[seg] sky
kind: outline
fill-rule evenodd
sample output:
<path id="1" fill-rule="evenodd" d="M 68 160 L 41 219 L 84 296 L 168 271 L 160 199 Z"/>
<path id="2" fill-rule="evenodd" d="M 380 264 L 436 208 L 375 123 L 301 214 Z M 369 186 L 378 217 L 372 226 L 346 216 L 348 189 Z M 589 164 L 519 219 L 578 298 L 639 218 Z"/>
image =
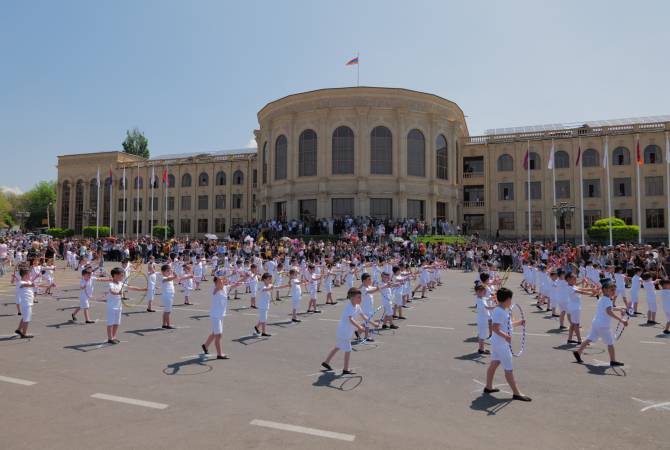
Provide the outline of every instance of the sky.
<path id="1" fill-rule="evenodd" d="M 669 1 L 445 1 L 412 0 L 258 1 L 200 0 L 30 1 L 0 0 L 0 186 L 24 192 L 40 180 L 56 180 L 57 155 L 120 149 L 127 129 L 137 127 L 146 134 L 153 155 L 249 147 L 257 124 L 257 112 L 269 101 L 294 93 L 322 88 L 356 85 L 356 67 L 345 67 L 345 62 L 360 52 L 360 85 L 407 88 L 432 93 L 454 101 L 464 110 L 471 135 L 483 134 L 489 128 L 670 114 Z"/>

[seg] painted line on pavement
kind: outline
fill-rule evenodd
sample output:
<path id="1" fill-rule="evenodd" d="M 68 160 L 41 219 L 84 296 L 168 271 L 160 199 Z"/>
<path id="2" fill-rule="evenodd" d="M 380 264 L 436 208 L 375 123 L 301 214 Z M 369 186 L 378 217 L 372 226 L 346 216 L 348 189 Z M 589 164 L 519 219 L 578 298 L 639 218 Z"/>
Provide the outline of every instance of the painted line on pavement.
<path id="1" fill-rule="evenodd" d="M 454 328 L 450 327 L 434 326 L 422 325 L 418 325 L 408 324 L 407 327 L 423 328 L 434 329 L 452 330 L 456 330 Z"/>
<path id="2" fill-rule="evenodd" d="M 336 319 L 320 318 L 317 320 L 323 321 L 338 322 L 341 320 Z"/>
<path id="3" fill-rule="evenodd" d="M 162 410 L 167 408 L 169 405 L 165 404 L 153 402 L 130 398 L 122 397 L 101 393 L 97 393 L 90 396 L 93 398 L 111 401 L 138 406 Z"/>
<path id="4" fill-rule="evenodd" d="M 288 431 L 305 434 L 321 437 L 345 441 L 349 442 L 353 442 L 355 438 L 355 435 L 346 434 L 323 430 L 293 425 L 274 422 L 256 419 L 255 419 L 250 422 L 251 425 L 275 429 L 284 431 Z"/>
<path id="5" fill-rule="evenodd" d="M 15 384 L 27 386 L 31 386 L 37 384 L 37 383 L 32 381 L 15 378 L 3 376 L 0 376 L 0 381 Z"/>
<path id="6" fill-rule="evenodd" d="M 640 341 L 640 343 L 646 344 L 650 344 L 665 345 L 665 343 L 663 342 L 647 341 Z"/>

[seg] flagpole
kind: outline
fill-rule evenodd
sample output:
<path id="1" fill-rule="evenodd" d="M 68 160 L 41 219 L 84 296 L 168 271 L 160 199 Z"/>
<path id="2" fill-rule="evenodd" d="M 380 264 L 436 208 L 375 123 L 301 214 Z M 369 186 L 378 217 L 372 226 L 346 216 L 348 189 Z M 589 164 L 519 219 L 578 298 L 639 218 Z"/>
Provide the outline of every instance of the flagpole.
<path id="1" fill-rule="evenodd" d="M 638 243 L 641 244 L 642 242 L 642 228 L 641 211 L 640 188 L 640 173 L 639 168 L 640 164 L 639 155 L 639 133 L 636 137 L 636 171 L 637 193 L 637 222 L 639 227 L 638 238 Z"/>
<path id="2" fill-rule="evenodd" d="M 581 239 L 582 245 L 585 245 L 585 234 L 584 208 L 583 185 L 582 160 L 581 162 L 581 136 L 578 140 L 578 154 L 579 162 L 578 160 L 579 168 L 579 175 L 580 197 L 580 206 L 581 214 L 580 212 L 581 232 Z"/>
<path id="3" fill-rule="evenodd" d="M 357 67 L 357 87 L 361 86 L 360 85 L 360 63 L 359 52 L 357 52 L 357 61 L 358 61 L 356 65 Z"/>
<path id="4" fill-rule="evenodd" d="M 109 201 L 110 205 L 109 206 L 110 211 L 109 212 L 109 237 L 111 237 L 112 233 L 112 226 L 113 204 L 113 173 L 110 165 L 109 190 L 110 190 Z"/>
<path id="5" fill-rule="evenodd" d="M 165 218 L 164 237 L 164 241 L 167 241 L 167 231 L 168 221 L 167 214 L 168 208 L 167 210 L 168 204 L 167 206 L 168 200 L 169 175 L 168 167 L 166 165 L 165 172 L 166 176 L 165 181 Z"/>
<path id="6" fill-rule="evenodd" d="M 126 167 L 124 167 L 123 170 L 123 180 L 122 178 L 123 186 L 123 215 L 122 220 L 123 218 L 122 229 L 122 235 L 124 239 L 126 236 L 126 217 L 127 201 L 126 194 L 127 186 L 126 171 Z"/>
<path id="7" fill-rule="evenodd" d="M 666 189 L 667 207 L 666 212 L 667 216 L 666 221 L 666 228 L 668 232 L 668 240 L 665 246 L 670 246 L 670 139 L 669 134 L 666 130 L 665 134 L 666 154 Z"/>
<path id="8" fill-rule="evenodd" d="M 526 166 L 527 174 L 527 186 L 528 208 L 528 232 L 529 244 L 533 243 L 532 242 L 532 231 L 531 210 L 531 190 L 530 185 L 531 181 L 530 172 L 530 160 L 529 145 L 529 141 L 527 141 L 527 162 Z"/>
<path id="9" fill-rule="evenodd" d="M 551 153 L 550 158 L 552 174 L 553 199 L 553 205 L 556 206 L 556 202 L 555 169 L 555 152 L 554 141 L 552 138 L 551 145 Z M 553 214 L 554 230 L 554 241 L 557 242 L 557 219 L 556 214 Z"/>
<path id="10" fill-rule="evenodd" d="M 155 173 L 155 169 L 153 165 L 152 164 L 151 180 L 150 178 L 151 187 L 150 196 L 151 194 L 150 211 L 150 216 L 149 233 L 152 238 L 153 236 L 153 229 L 152 231 L 154 219 L 154 191 Z"/>
<path id="11" fill-rule="evenodd" d="M 608 207 L 609 229 L 609 235 L 610 247 L 614 246 L 613 245 L 612 217 L 611 198 L 611 193 L 609 159 L 608 136 L 605 136 L 605 142 L 604 151 L 605 153 L 604 158 L 606 173 L 606 178 L 608 198 Z"/>
<path id="12" fill-rule="evenodd" d="M 137 171 L 137 184 L 136 188 L 137 196 L 137 207 L 135 208 L 136 230 L 136 240 L 140 241 L 139 240 L 140 228 L 140 165 L 138 162 Z"/>
<path id="13" fill-rule="evenodd" d="M 100 207 L 100 203 L 99 198 L 100 200 L 100 168 L 98 165 L 97 170 L 97 174 L 96 183 L 97 187 L 96 192 L 96 240 L 100 239 L 99 238 L 99 225 Z"/>

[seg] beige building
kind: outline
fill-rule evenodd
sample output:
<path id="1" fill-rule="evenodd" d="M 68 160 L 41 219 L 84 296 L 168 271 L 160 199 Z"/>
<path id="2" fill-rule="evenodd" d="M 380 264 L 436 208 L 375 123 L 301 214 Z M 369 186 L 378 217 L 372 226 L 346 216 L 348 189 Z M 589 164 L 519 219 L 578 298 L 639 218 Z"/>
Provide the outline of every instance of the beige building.
<path id="1" fill-rule="evenodd" d="M 148 234 L 151 223 L 171 225 L 178 235 L 202 236 L 206 233 L 226 233 L 232 224 L 254 219 L 365 216 L 452 221 L 487 236 L 528 237 L 527 171 L 523 167 L 524 155 L 529 150 L 532 237 L 553 238 L 555 226 L 552 206 L 563 201 L 577 208 L 566 220 L 567 237 L 580 239 L 582 195 L 585 227 L 607 214 L 608 187 L 612 196 L 612 213 L 631 224 L 641 224 L 644 240 L 667 237 L 667 193 L 665 135 L 670 129 L 670 116 L 611 121 L 491 130 L 484 136 L 470 136 L 462 110 L 455 103 L 431 94 L 395 88 L 356 87 L 317 90 L 288 96 L 265 105 L 258 113 L 259 129 L 255 131 L 257 149 L 154 157 L 149 160 L 120 152 L 106 152 L 60 156 L 58 162 L 58 197 L 55 225 L 80 232 L 83 226 L 95 225 L 95 210 L 100 216 L 100 225 L 112 225 L 114 234 Z M 99 209 L 96 203 L 96 175 L 99 166 L 102 180 Z M 606 144 L 610 167 L 609 181 L 602 166 Z M 555 149 L 554 170 L 547 169 L 552 144 Z M 582 187 L 576 159 L 581 147 Z M 638 141 L 643 165 L 636 165 L 636 148 Z M 167 203 L 162 175 L 168 170 Z M 125 192 L 121 180 L 125 166 L 127 181 Z M 110 167 L 114 173 L 111 189 L 108 180 Z M 151 189 L 152 167 L 157 180 Z M 556 199 L 552 196 L 555 177 Z"/>

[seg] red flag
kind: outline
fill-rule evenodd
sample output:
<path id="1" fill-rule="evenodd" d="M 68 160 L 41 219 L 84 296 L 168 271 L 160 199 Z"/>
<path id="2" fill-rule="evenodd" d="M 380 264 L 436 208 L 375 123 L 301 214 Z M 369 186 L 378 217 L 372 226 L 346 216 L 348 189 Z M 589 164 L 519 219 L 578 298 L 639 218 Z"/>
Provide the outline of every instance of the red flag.
<path id="1" fill-rule="evenodd" d="M 579 166 L 581 158 L 581 147 L 578 147 L 578 154 L 576 160 L 576 166 Z"/>
<path id="2" fill-rule="evenodd" d="M 109 173 L 109 184 L 112 185 L 113 183 L 113 173 L 111 165 L 110 164 Z"/>
<path id="3" fill-rule="evenodd" d="M 524 158 L 523 163 L 524 170 L 528 170 L 529 156 L 529 151 L 527 150 Z"/>
<path id="4" fill-rule="evenodd" d="M 643 160 L 641 156 L 639 140 L 638 139 L 636 149 L 636 153 L 637 161 L 638 165 L 642 166 L 643 164 Z"/>
<path id="5" fill-rule="evenodd" d="M 162 180 L 163 180 L 164 185 L 167 185 L 168 176 L 167 169 L 164 169 L 163 174 Z"/>

